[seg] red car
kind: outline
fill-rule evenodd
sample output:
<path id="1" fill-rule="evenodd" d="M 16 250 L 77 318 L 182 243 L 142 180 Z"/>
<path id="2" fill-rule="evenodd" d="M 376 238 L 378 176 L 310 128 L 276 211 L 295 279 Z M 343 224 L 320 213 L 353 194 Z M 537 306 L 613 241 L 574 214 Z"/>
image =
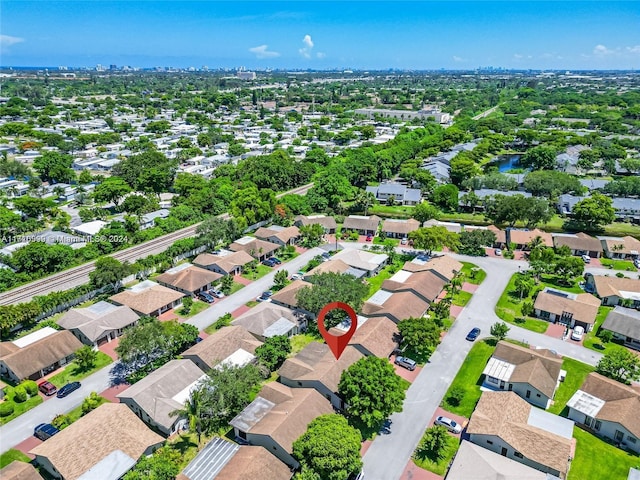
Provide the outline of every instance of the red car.
<path id="1" fill-rule="evenodd" d="M 371 242 L 373 237 L 371 236 L 373 235 L 367 235 L 366 240 L 367 242 Z"/>
<path id="2" fill-rule="evenodd" d="M 50 396 L 56 393 L 57 392 L 57 388 L 53 384 L 48 381 L 43 381 L 45 382 L 41 382 L 38 386 L 39 390 L 44 394 L 48 396 Z"/>

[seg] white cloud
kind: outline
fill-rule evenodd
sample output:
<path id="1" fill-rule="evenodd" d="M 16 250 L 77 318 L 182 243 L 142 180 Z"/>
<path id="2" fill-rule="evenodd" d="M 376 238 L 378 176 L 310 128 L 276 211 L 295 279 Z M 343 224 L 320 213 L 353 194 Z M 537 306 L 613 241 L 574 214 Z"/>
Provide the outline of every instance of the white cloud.
<path id="1" fill-rule="evenodd" d="M 633 54 L 640 54 L 640 45 L 636 45 L 634 46 L 626 47 L 627 52 Z"/>
<path id="2" fill-rule="evenodd" d="M 317 52 L 316 56 L 318 59 L 322 59 L 326 57 L 326 54 L 323 52 Z"/>
<path id="3" fill-rule="evenodd" d="M 518 59 L 517 60 L 524 58 L 524 55 L 520 54 L 517 54 L 517 53 L 513 55 L 514 59 Z"/>
<path id="4" fill-rule="evenodd" d="M 24 42 L 25 41 L 23 38 L 19 37 L 11 36 L 2 34 L 1 36 L 0 34 L 0 46 L 5 52 L 7 48 L 13 45 Z"/>
<path id="5" fill-rule="evenodd" d="M 594 46 L 593 53 L 595 55 L 602 56 L 614 54 L 615 52 L 616 51 L 612 50 L 601 44 Z"/>
<path id="6" fill-rule="evenodd" d="M 456 62 L 464 62 L 465 60 L 464 58 L 457 56 L 453 55 L 455 56 L 452 56 L 453 61 Z"/>
<path id="7" fill-rule="evenodd" d="M 310 35 L 306 34 L 302 40 L 303 44 L 304 42 L 305 47 L 301 48 L 298 50 L 299 52 L 303 57 L 308 59 L 311 58 L 312 52 L 311 52 L 314 46 L 314 42 L 312 40 Z"/>
<path id="8" fill-rule="evenodd" d="M 249 48 L 250 52 L 255 54 L 258 59 L 274 58 L 280 56 L 280 52 L 270 51 L 268 49 L 268 45 L 264 44 L 256 47 Z"/>

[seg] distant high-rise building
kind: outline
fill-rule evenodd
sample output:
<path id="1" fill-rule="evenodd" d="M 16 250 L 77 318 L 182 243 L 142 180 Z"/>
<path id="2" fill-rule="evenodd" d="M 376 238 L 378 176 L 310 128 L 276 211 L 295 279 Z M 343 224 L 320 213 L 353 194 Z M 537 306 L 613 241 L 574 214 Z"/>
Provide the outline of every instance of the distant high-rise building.
<path id="1" fill-rule="evenodd" d="M 117 69 L 117 65 L 113 64 L 110 64 L 109 66 L 109 70 L 112 71 L 118 70 Z"/>
<path id="2" fill-rule="evenodd" d="M 60 71 L 66 71 L 68 70 L 68 66 L 59 66 L 58 69 Z"/>
<path id="3" fill-rule="evenodd" d="M 96 68 L 96 71 L 102 72 L 106 70 L 106 67 L 100 64 L 97 64 L 95 70 Z"/>
<path id="4" fill-rule="evenodd" d="M 238 76 L 236 77 L 242 80 L 255 80 L 256 78 L 256 73 L 252 71 L 238 71 L 236 75 Z"/>

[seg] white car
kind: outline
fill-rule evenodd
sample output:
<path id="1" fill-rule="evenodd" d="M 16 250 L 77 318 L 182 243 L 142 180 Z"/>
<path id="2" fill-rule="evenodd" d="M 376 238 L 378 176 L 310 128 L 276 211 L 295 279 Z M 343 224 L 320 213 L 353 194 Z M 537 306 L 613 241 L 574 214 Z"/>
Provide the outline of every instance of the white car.
<path id="1" fill-rule="evenodd" d="M 439 416 L 434 422 L 435 426 L 436 425 L 444 426 L 449 431 L 455 434 L 459 434 L 462 430 L 462 426 L 453 420 L 447 417 Z"/>
<path id="2" fill-rule="evenodd" d="M 588 255 L 582 255 L 581 257 L 584 262 L 585 263 L 589 264 L 591 260 L 591 257 Z"/>
<path id="3" fill-rule="evenodd" d="M 579 341 L 582 339 L 584 332 L 584 328 L 581 326 L 576 326 L 573 330 L 571 337 L 572 340 Z"/>

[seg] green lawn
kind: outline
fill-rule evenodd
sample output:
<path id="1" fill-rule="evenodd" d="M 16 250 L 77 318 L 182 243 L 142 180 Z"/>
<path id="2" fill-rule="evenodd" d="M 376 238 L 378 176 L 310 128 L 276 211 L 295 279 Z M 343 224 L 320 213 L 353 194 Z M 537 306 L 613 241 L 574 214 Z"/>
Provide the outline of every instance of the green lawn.
<path id="1" fill-rule="evenodd" d="M 381 217 L 396 218 L 410 218 L 413 213 L 413 206 L 400 206 L 374 205 L 370 206 L 367 212 L 368 215 L 377 215 Z"/>
<path id="2" fill-rule="evenodd" d="M 4 417 L 0 417 L 0 425 L 4 425 L 29 410 L 44 402 L 41 396 L 37 394 L 33 396 L 28 398 L 25 402 L 19 403 L 13 401 L 13 389 L 9 387 L 6 387 L 5 393 L 5 398 L 4 402 L 9 402 L 13 403 L 14 407 L 14 412 L 10 415 Z"/>
<path id="3" fill-rule="evenodd" d="M 605 354 L 617 348 L 621 348 L 614 342 L 605 342 L 597 336 L 601 333 L 600 328 L 605 319 L 608 314 L 614 307 L 610 306 L 600 306 L 595 320 L 593 329 L 585 335 L 585 338 L 583 342 L 583 346 L 601 353 Z"/>
<path id="4" fill-rule="evenodd" d="M 229 295 L 231 295 L 235 293 L 241 289 L 244 288 L 245 285 L 241 283 L 237 282 L 234 281 L 234 282 L 230 291 Z"/>
<path id="5" fill-rule="evenodd" d="M 308 333 L 298 334 L 291 337 L 291 342 L 292 350 L 289 356 L 293 356 L 302 350 L 307 344 L 314 342 L 320 342 L 321 340 L 314 336 Z"/>
<path id="6" fill-rule="evenodd" d="M 452 303 L 453 305 L 460 306 L 464 307 L 470 300 L 472 298 L 472 294 L 468 292 L 461 290 L 457 292 L 453 298 Z"/>
<path id="7" fill-rule="evenodd" d="M 462 262 L 463 267 L 460 273 L 463 278 L 465 282 L 473 284 L 478 285 L 482 283 L 486 277 L 486 272 L 475 265 L 475 264 L 467 262 Z"/>
<path id="8" fill-rule="evenodd" d="M 466 358 L 444 397 L 441 406 L 448 411 L 469 418 L 475 408 L 476 404 L 480 397 L 481 393 L 480 389 L 482 373 L 495 348 L 491 340 L 483 340 L 475 343 Z M 449 396 L 453 389 L 460 389 L 464 391 L 464 395 L 458 406 L 449 403 Z"/>
<path id="9" fill-rule="evenodd" d="M 638 271 L 632 261 L 620 260 L 616 260 L 601 258 L 600 261 L 603 266 L 612 268 L 613 270 L 628 271 Z"/>
<path id="10" fill-rule="evenodd" d="M 16 449 L 10 449 L 0 455 L 0 469 L 3 468 L 9 464 L 14 461 L 19 461 L 27 463 L 31 461 L 29 457 L 20 451 Z"/>
<path id="11" fill-rule="evenodd" d="M 70 420 L 70 424 L 76 421 L 83 416 L 82 407 L 82 405 L 81 405 L 66 413 Z M 105 398 L 100 396 L 99 398 L 100 398 L 98 406 L 99 406 L 105 403 L 110 403 L 110 401 L 109 400 Z"/>
<path id="12" fill-rule="evenodd" d="M 395 247 L 399 246 L 400 242 L 400 239 L 387 237 L 375 236 L 373 239 L 373 244 L 380 245 L 391 244 L 395 246 Z"/>
<path id="13" fill-rule="evenodd" d="M 59 388 L 70 382 L 82 380 L 83 379 L 102 368 L 112 363 L 112 359 L 107 355 L 99 351 L 97 353 L 97 359 L 94 367 L 89 370 L 80 370 L 77 366 L 75 362 L 71 362 L 63 371 L 49 378 L 49 381 Z"/>
<path id="14" fill-rule="evenodd" d="M 250 273 L 242 273 L 242 277 L 249 280 L 256 280 L 266 275 L 275 269 L 265 265 L 259 264 L 256 268 L 254 272 Z"/>
<path id="15" fill-rule="evenodd" d="M 380 289 L 383 282 L 393 276 L 397 270 L 391 266 L 387 266 L 380 271 L 377 275 L 371 277 L 366 280 L 369 285 L 369 293 L 367 298 L 373 295 Z"/>
<path id="16" fill-rule="evenodd" d="M 185 314 L 182 307 L 176 311 L 177 315 L 183 318 L 188 318 L 193 316 L 203 311 L 209 307 L 208 303 L 201 301 L 194 301 L 191 308 L 189 312 Z"/>
<path id="17" fill-rule="evenodd" d="M 580 387 L 588 374 L 594 371 L 595 367 L 564 356 L 561 368 L 567 372 L 565 380 L 561 382 L 555 394 L 553 405 L 547 410 L 551 413 L 559 415 L 563 412 L 567 402 Z"/>
<path id="18" fill-rule="evenodd" d="M 250 308 L 251 308 L 261 303 L 255 300 L 251 300 L 251 301 L 245 303 L 245 307 L 246 306 Z"/>
<path id="19" fill-rule="evenodd" d="M 421 455 L 416 452 L 413 455 L 413 462 L 419 467 L 439 475 L 443 476 L 446 472 L 449 465 L 456 453 L 459 447 L 459 442 L 457 438 L 450 435 L 448 435 L 448 442 L 445 451 L 445 456 L 441 459 L 434 459 L 427 455 Z"/>
<path id="20" fill-rule="evenodd" d="M 628 453 L 607 443 L 595 436 L 575 426 L 573 436 L 577 441 L 576 452 L 569 471 L 568 480 L 604 479 L 609 480 L 627 480 L 630 467 L 640 468 L 640 458 L 635 454 Z"/>
<path id="21" fill-rule="evenodd" d="M 550 324 L 546 321 L 524 316 L 521 310 L 522 303 L 527 300 L 532 301 L 532 296 L 535 290 L 534 288 L 527 296 L 520 299 L 519 295 L 515 293 L 514 286 L 518 273 L 513 275 L 495 307 L 495 311 L 498 316 L 506 322 L 520 326 L 538 333 L 544 333 Z"/>

